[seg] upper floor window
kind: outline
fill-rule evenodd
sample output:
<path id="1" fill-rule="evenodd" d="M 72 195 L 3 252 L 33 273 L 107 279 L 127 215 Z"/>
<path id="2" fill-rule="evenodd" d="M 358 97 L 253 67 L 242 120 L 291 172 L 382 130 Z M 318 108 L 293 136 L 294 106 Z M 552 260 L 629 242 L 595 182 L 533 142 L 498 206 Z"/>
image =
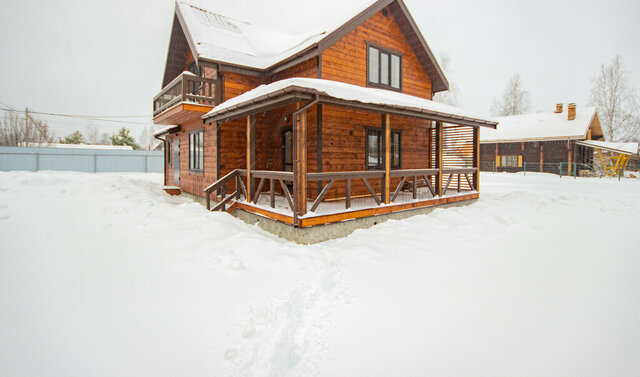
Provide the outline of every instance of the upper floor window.
<path id="1" fill-rule="evenodd" d="M 189 137 L 189 167 L 190 171 L 203 172 L 203 154 L 204 150 L 203 145 L 203 128 L 195 131 L 190 132 Z"/>
<path id="2" fill-rule="evenodd" d="M 368 85 L 373 86 L 401 90 L 402 74 L 402 55 L 373 45 L 368 45 L 368 65 L 368 70 L 367 77 Z"/>

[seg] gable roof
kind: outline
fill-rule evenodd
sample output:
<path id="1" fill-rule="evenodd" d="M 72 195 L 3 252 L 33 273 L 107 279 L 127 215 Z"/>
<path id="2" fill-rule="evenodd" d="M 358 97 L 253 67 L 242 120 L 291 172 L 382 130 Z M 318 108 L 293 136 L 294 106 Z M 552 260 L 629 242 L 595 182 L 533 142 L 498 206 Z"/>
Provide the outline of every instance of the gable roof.
<path id="1" fill-rule="evenodd" d="M 480 135 L 480 143 L 507 142 L 582 139 L 586 139 L 587 133 L 593 121 L 598 118 L 594 107 L 576 107 L 576 119 L 569 121 L 566 108 L 562 113 L 539 113 L 500 117 L 495 118 L 500 124 L 499 128 L 495 130 L 483 130 Z"/>
<path id="2" fill-rule="evenodd" d="M 334 104 L 340 106 L 351 106 L 370 110 L 434 120 L 439 120 L 447 123 L 495 128 L 497 124 L 496 120 L 486 116 L 441 103 L 389 90 L 358 86 L 346 83 L 322 79 L 306 78 L 290 78 L 263 85 L 232 98 L 213 108 L 210 112 L 203 116 L 203 120 L 226 121 L 243 116 L 248 112 L 260 112 L 266 108 L 281 105 L 286 101 L 292 102 L 304 96 L 313 96 L 321 103 Z"/>
<path id="3" fill-rule="evenodd" d="M 298 35 L 292 35 L 227 17 L 181 1 L 176 2 L 176 15 L 170 43 L 164 81 L 170 80 L 174 71 L 181 72 L 184 67 L 172 67 L 179 63 L 169 58 L 175 53 L 181 54 L 175 49 L 182 48 L 184 53 L 184 43 L 180 37 L 182 32 L 190 50 L 197 60 L 205 60 L 255 70 L 265 75 L 277 67 L 301 57 L 307 59 L 316 56 L 375 14 L 388 6 L 390 12 L 395 19 L 432 81 L 432 90 L 436 92 L 448 89 L 448 82 L 435 58 L 402 0 L 366 0 L 354 9 L 337 14 L 335 20 L 322 29 Z"/>

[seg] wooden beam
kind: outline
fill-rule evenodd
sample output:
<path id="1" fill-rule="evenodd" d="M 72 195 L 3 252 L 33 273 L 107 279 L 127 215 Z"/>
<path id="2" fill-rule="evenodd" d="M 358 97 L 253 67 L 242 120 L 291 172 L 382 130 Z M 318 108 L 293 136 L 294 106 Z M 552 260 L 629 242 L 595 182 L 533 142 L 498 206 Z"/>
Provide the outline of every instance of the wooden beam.
<path id="1" fill-rule="evenodd" d="M 385 152 L 384 167 L 385 171 L 384 184 L 384 204 L 390 204 L 390 176 L 391 172 L 390 170 L 391 164 L 390 160 L 391 150 L 391 142 L 390 138 L 391 134 L 390 118 L 390 114 L 384 114 L 384 138 Z"/>
<path id="2" fill-rule="evenodd" d="M 317 157 L 316 159 L 317 163 L 316 168 L 317 172 L 322 172 L 323 170 L 322 138 L 323 130 L 323 109 L 321 104 L 317 104 L 317 117 L 316 121 L 317 131 Z M 319 196 L 322 189 L 322 182 L 318 180 L 317 185 L 317 191 Z M 319 62 L 321 65 L 321 56 Z"/>
<path id="3" fill-rule="evenodd" d="M 443 194 L 442 186 L 443 176 L 442 170 L 443 170 L 442 164 L 443 158 L 443 148 L 442 144 L 443 132 L 442 122 L 436 122 L 436 166 L 439 171 L 436 181 L 436 189 L 437 195 L 441 197 Z"/>
<path id="4" fill-rule="evenodd" d="M 255 167 L 255 115 L 248 115 L 246 118 L 247 147 L 246 151 L 247 161 L 246 165 L 247 173 L 247 201 L 251 202 L 253 198 L 254 187 L 252 179 L 252 171 Z"/>
<path id="5" fill-rule="evenodd" d="M 296 178 L 297 186 L 295 194 L 296 207 L 296 211 L 300 216 L 304 216 L 307 211 L 306 205 L 307 183 L 307 145 L 306 141 L 307 129 L 307 111 L 305 110 L 298 114 L 294 123 L 295 130 L 296 158 Z"/>
<path id="6" fill-rule="evenodd" d="M 477 127 L 473 129 L 473 141 L 474 145 L 473 150 L 473 167 L 479 170 L 474 174 L 473 179 L 473 185 L 469 182 L 472 189 L 479 190 L 480 162 L 480 139 L 479 134 L 480 130 Z M 521 147 L 524 149 L 524 142 Z"/>

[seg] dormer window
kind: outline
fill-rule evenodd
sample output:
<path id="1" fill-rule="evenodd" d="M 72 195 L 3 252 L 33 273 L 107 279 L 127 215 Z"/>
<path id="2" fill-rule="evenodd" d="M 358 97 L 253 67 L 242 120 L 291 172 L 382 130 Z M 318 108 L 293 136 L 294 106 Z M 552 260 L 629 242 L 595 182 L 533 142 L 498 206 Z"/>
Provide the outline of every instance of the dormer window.
<path id="1" fill-rule="evenodd" d="M 396 90 L 401 90 L 402 74 L 402 55 L 387 49 L 370 44 L 367 45 L 367 82 L 368 86 L 384 88 Z"/>

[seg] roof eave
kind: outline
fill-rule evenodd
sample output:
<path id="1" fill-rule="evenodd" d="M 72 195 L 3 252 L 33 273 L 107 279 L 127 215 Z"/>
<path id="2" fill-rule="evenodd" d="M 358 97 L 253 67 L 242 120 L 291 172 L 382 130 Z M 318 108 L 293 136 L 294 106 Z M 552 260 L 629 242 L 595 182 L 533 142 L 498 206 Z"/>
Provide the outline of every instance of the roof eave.
<path id="1" fill-rule="evenodd" d="M 297 86 L 289 86 L 273 92 L 237 104 L 225 109 L 219 113 L 205 114 L 202 118 L 205 122 L 220 121 L 228 121 L 242 117 L 245 113 L 250 112 L 251 107 L 255 108 L 255 112 L 264 111 L 264 109 L 260 107 L 260 103 L 265 103 L 265 107 L 280 103 L 282 103 L 277 101 L 277 97 L 287 95 L 292 99 L 307 99 L 317 95 L 320 99 L 320 103 L 325 104 L 341 106 L 351 106 L 367 110 L 375 111 L 397 115 L 414 117 L 460 125 L 476 127 L 486 127 L 495 129 L 498 123 L 485 120 L 418 108 L 389 104 L 385 104 L 362 102 L 355 100 L 347 100 L 331 96 L 320 90 Z"/>

